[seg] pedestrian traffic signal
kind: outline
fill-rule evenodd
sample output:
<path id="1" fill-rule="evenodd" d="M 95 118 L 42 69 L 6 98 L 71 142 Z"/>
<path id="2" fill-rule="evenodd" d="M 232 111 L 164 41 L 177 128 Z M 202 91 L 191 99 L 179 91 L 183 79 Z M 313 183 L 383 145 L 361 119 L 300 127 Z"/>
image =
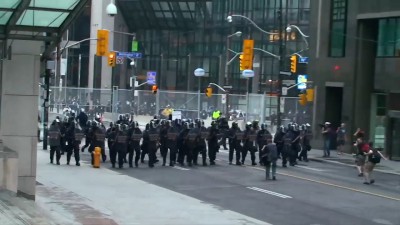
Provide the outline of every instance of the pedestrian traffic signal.
<path id="1" fill-rule="evenodd" d="M 290 58 L 290 68 L 292 73 L 296 73 L 297 71 L 297 57 L 296 55 L 292 55 Z"/>
<path id="2" fill-rule="evenodd" d="M 243 54 L 240 54 L 239 58 L 240 60 L 240 71 L 241 71 L 245 70 L 243 64 L 243 56 L 244 58 Z"/>
<path id="3" fill-rule="evenodd" d="M 110 67 L 114 67 L 116 64 L 116 52 L 110 52 L 108 55 L 108 64 Z"/>
<path id="4" fill-rule="evenodd" d="M 153 85 L 152 88 L 152 92 L 153 94 L 157 94 L 158 89 L 157 85 Z"/>
<path id="5" fill-rule="evenodd" d="M 307 98 L 306 94 L 300 94 L 299 97 L 299 104 L 303 106 L 305 106 L 307 103 Z"/>
<path id="6" fill-rule="evenodd" d="M 104 56 L 108 53 L 109 39 L 109 31 L 107 30 L 103 30 L 103 29 L 97 31 L 97 44 L 96 55 L 99 56 Z"/>
<path id="7" fill-rule="evenodd" d="M 211 87 L 207 87 L 205 91 L 206 96 L 210 98 L 212 95 L 212 88 Z"/>

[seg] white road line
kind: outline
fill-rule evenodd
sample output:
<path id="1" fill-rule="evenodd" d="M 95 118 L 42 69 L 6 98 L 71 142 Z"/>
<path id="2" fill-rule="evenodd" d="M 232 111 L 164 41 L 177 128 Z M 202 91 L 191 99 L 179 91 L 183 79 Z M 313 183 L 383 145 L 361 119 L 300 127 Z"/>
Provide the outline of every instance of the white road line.
<path id="1" fill-rule="evenodd" d="M 285 195 L 278 193 L 274 192 L 259 188 L 255 187 L 247 187 L 247 188 L 252 190 L 257 191 L 268 194 L 278 197 L 287 199 L 288 198 L 293 198 L 290 196 Z"/>
<path id="2" fill-rule="evenodd" d="M 187 171 L 191 169 L 189 169 L 177 166 L 172 167 L 179 170 Z"/>
<path id="3" fill-rule="evenodd" d="M 319 172 L 324 172 L 325 170 L 318 169 L 310 167 L 298 165 L 294 166 L 300 168 L 305 169 L 306 169 Z"/>

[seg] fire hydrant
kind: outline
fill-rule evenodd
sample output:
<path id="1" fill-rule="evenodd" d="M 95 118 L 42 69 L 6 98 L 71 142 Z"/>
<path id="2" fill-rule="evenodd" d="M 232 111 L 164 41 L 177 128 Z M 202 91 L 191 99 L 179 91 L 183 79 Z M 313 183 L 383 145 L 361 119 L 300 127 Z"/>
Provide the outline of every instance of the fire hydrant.
<path id="1" fill-rule="evenodd" d="M 100 168 L 100 164 L 101 152 L 101 148 L 99 147 L 95 147 L 95 149 L 93 153 L 92 152 L 93 156 L 93 167 L 96 168 Z"/>

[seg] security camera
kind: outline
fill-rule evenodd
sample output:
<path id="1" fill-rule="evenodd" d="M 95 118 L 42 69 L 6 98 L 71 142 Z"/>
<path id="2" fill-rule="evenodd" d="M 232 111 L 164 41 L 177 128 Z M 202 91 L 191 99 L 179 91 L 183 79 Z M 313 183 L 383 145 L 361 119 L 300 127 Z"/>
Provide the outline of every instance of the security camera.
<path id="1" fill-rule="evenodd" d="M 117 8 L 115 4 L 111 1 L 109 5 L 106 8 L 106 12 L 109 16 L 114 17 L 117 13 Z"/>

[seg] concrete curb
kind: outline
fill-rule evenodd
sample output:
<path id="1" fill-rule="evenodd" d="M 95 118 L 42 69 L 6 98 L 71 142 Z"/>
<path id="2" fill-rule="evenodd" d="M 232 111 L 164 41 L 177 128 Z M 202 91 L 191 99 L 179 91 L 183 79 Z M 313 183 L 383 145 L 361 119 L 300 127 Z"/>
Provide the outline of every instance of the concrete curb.
<path id="1" fill-rule="evenodd" d="M 307 158 L 312 161 L 319 162 L 332 163 L 330 164 L 344 165 L 350 167 L 356 168 L 356 166 L 355 165 L 351 165 L 344 163 L 334 161 L 330 160 L 323 159 L 311 157 Z M 400 176 L 400 173 L 393 172 L 379 169 L 374 169 L 374 171 L 375 171 L 388 174 L 395 175 L 396 175 Z"/>

